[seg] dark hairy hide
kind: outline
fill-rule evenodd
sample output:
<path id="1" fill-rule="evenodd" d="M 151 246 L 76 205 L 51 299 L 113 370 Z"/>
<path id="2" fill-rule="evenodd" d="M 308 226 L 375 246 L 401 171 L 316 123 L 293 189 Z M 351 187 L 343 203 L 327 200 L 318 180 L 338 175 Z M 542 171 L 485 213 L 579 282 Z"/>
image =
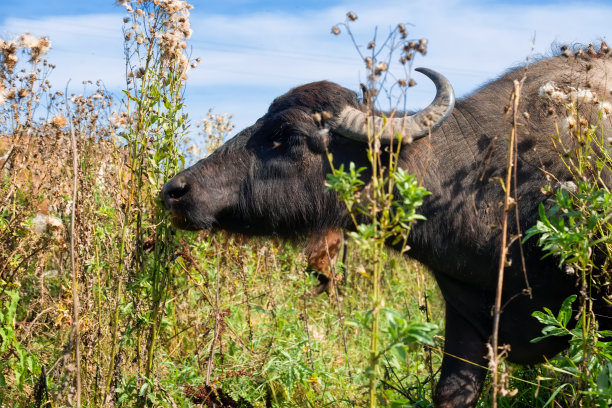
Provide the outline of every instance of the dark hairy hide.
<path id="1" fill-rule="evenodd" d="M 570 104 L 579 113 L 579 119 L 598 126 L 602 135 L 610 135 L 610 112 L 602 114 L 612 89 L 612 63 L 606 47 L 596 51 L 589 48 L 577 53 L 544 59 L 510 72 L 457 103 L 448 118 L 428 136 L 402 146 L 399 161 L 401 167 L 415 174 L 430 193 L 419 211 L 428 219 L 414 226 L 410 234 L 408 255 L 424 263 L 432 272 L 446 301 L 445 354 L 436 393 L 436 405 L 440 407 L 473 407 L 478 400 L 487 372 L 487 343 L 492 330 L 491 312 L 494 299 L 500 250 L 503 191 L 498 180 L 504 176 L 510 128 L 509 105 L 514 83 L 525 77 L 516 124 L 519 160 L 516 168 L 518 221 L 510 217 L 509 236 L 517 236 L 536 223 L 540 203 L 547 203 L 543 190 L 573 179 L 552 141 L 553 135 L 569 147 L 573 146 Z M 177 226 L 185 228 L 219 228 L 251 235 L 277 235 L 287 237 L 338 227 L 352 228 L 343 205 L 325 187 L 326 176 L 330 171 L 326 150 L 332 154 L 334 168 L 354 162 L 357 167 L 369 167 L 365 143 L 346 138 L 321 117 L 335 118 L 347 107 L 367 110 L 358 101 L 356 94 L 333 83 L 323 81 L 297 87 L 274 101 L 266 114 L 252 126 L 242 131 L 209 157 L 179 174 L 164 187 L 162 194 Z M 545 360 L 567 347 L 567 338 L 552 338 L 536 343 L 530 341 L 541 334 L 542 326 L 531 316 L 532 312 L 546 307 L 556 312 L 565 297 L 577 293 L 576 278 L 563 272 L 552 257 L 544 260 L 534 238 L 525 244 L 526 278 L 516 238 L 509 249 L 502 301 L 504 307 L 499 330 L 500 344 L 510 344 L 509 361 L 531 365 Z M 602 328 L 612 329 L 611 306 L 601 298 L 594 305 Z M 612 187 L 612 177 L 606 173 L 603 182 Z M 528 279 L 532 297 L 524 295 Z"/>

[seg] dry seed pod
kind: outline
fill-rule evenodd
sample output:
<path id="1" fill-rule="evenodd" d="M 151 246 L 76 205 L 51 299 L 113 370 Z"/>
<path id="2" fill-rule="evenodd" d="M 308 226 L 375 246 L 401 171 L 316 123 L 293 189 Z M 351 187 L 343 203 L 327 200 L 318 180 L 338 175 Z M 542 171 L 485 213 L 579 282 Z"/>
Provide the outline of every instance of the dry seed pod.
<path id="1" fill-rule="evenodd" d="M 405 39 L 407 36 L 407 31 L 404 25 L 402 24 L 398 24 L 398 27 L 397 27 L 400 33 L 402 39 Z"/>

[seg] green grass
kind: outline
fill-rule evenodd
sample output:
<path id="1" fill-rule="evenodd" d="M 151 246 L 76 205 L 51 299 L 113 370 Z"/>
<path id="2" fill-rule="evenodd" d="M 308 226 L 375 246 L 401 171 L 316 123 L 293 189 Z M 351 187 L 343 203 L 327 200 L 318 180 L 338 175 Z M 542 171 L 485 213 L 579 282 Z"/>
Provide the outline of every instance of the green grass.
<path id="1" fill-rule="evenodd" d="M 0 54 L 0 77 L 7 88 L 28 90 L 0 107 L 0 253 L 0 405 L 15 407 L 74 407 L 77 392 L 84 407 L 115 406 L 202 407 L 194 395 L 214 389 L 246 407 L 353 407 L 357 406 L 432 407 L 431 397 L 442 356 L 444 304 L 433 279 L 423 267 L 393 252 L 382 250 L 376 276 L 371 273 L 372 258 L 358 249 L 365 244 L 362 236 L 350 241 L 345 265 L 336 265 L 336 273 L 346 270 L 341 296 L 323 294 L 315 298 L 306 296 L 319 281 L 307 273 L 302 244 L 218 234 L 175 231 L 156 198 L 161 185 L 184 164 L 185 136 L 190 121 L 182 114 L 185 66 L 179 43 L 172 53 L 151 34 L 171 29 L 163 23 L 170 11 L 148 2 L 132 6 L 154 14 L 131 12 L 125 26 L 128 73 L 125 100 L 118 104 L 100 86 L 77 98 L 49 90 L 44 81 L 54 67 L 20 42 L 16 50 Z M 611 369 L 608 345 L 597 345 L 595 382 L 562 370 L 585 363 L 578 352 L 585 349 L 583 331 L 576 333 L 577 347 L 550 363 L 534 367 L 503 366 L 510 395 L 499 398 L 501 407 L 537 407 L 579 404 L 586 391 L 608 395 Z M 209 116 L 206 139 L 215 147 L 232 126 L 223 117 Z M 67 146 L 72 135 L 77 135 L 78 179 L 76 214 L 71 214 L 72 151 Z M 70 265 L 70 219 L 75 218 L 75 269 Z M 402 222 L 412 222 L 414 215 L 409 203 L 399 213 Z M 81 369 L 76 371 L 75 335 L 80 339 Z M 75 292 L 79 299 L 79 326 L 73 326 Z M 405 174 L 395 181 L 408 189 L 416 187 Z M 479 407 L 492 405 L 486 389 Z M 11 66 L 10 52 L 20 56 L 19 65 Z M 393 206 L 391 197 L 380 191 L 381 201 Z M 595 223 L 600 232 L 609 230 L 609 223 Z M 378 232 L 392 231 L 396 224 L 390 223 Z M 373 275 L 381 285 L 374 289 Z M 383 351 L 372 359 L 372 350 Z M 81 381 L 80 393 L 76 385 L 77 376 Z M 38 231 L 35 224 L 46 219 Z"/>

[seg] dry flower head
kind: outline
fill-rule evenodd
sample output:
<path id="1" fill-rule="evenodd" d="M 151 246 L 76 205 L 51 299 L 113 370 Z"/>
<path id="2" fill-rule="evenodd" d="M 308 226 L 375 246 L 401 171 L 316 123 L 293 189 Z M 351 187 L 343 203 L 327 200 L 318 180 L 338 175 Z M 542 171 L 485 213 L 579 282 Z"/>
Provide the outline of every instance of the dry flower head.
<path id="1" fill-rule="evenodd" d="M 159 8 L 159 13 L 146 13 L 146 2 L 125 0 L 119 2 L 133 18 L 125 18 L 124 22 L 132 22 L 131 31 L 125 34 L 125 40 L 130 41 L 137 30 L 137 26 L 148 27 L 148 36 L 138 34 L 135 38 L 136 44 L 140 45 L 153 40 L 158 43 L 161 53 L 161 64 L 168 69 L 180 69 L 184 75 L 191 65 L 182 51 L 188 49 L 185 40 L 190 38 L 192 34 L 189 18 L 189 11 L 194 7 L 183 0 L 161 0 L 152 2 L 154 6 Z M 158 22 L 156 14 L 161 18 Z M 145 24 L 145 19 L 151 20 Z"/>

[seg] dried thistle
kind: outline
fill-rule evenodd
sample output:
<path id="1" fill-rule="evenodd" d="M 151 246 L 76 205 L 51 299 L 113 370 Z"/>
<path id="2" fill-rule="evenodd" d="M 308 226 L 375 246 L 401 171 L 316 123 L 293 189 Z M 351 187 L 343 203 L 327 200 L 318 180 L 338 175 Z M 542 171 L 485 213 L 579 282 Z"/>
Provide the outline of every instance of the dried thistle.
<path id="1" fill-rule="evenodd" d="M 399 23 L 397 27 L 400 33 L 401 37 L 401 39 L 405 39 L 407 36 L 407 31 L 404 25 Z"/>
<path id="2" fill-rule="evenodd" d="M 374 73 L 377 77 L 378 76 L 383 72 L 384 72 L 388 70 L 388 66 L 386 63 L 382 62 L 378 64 L 377 63 L 376 69 L 375 67 Z"/>
<path id="3" fill-rule="evenodd" d="M 63 115 L 59 114 L 56 114 L 50 121 L 50 123 L 57 128 L 61 128 L 67 125 L 67 120 Z"/>

